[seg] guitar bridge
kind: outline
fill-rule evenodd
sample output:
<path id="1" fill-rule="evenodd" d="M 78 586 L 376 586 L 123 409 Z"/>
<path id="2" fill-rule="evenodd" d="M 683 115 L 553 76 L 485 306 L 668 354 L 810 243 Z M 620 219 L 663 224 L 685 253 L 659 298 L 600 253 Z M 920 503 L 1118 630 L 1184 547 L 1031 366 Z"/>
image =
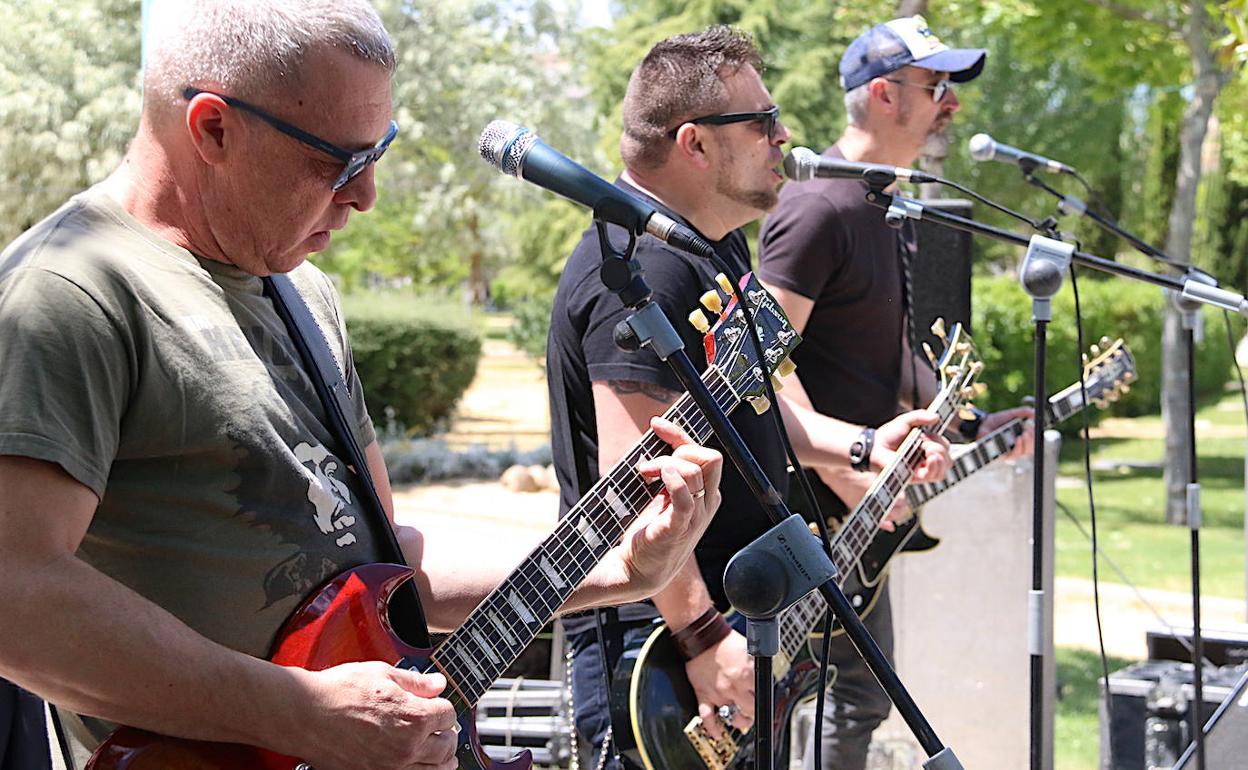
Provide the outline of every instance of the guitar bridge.
<path id="1" fill-rule="evenodd" d="M 698 753 L 709 770 L 725 770 L 736 754 L 739 747 L 726 729 L 719 739 L 715 739 L 706 731 L 701 716 L 694 716 L 682 731 Z"/>

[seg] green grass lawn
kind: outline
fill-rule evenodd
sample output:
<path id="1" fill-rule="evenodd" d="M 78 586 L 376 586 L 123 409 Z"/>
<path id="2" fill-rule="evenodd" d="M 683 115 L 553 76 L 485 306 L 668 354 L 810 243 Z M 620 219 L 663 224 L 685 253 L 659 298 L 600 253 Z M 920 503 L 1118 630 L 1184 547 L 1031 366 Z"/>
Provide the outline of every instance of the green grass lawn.
<path id="1" fill-rule="evenodd" d="M 1099 759 L 1100 731 L 1098 707 L 1100 696 L 1098 680 L 1102 675 L 1101 659 L 1095 652 L 1060 648 L 1056 652 L 1056 675 L 1058 686 L 1058 696 L 1055 713 L 1055 732 L 1054 767 L 1060 770 L 1097 770 Z M 1132 662 L 1111 656 L 1108 661 L 1111 674 Z"/>
<path id="2" fill-rule="evenodd" d="M 1143 587 L 1185 592 L 1190 587 L 1190 535 L 1187 527 L 1166 524 L 1163 474 L 1160 465 L 1163 454 L 1160 418 L 1148 417 L 1133 420 L 1134 428 L 1155 426 L 1157 439 L 1100 438 L 1092 441 L 1093 484 L 1101 549 L 1122 568 L 1130 580 Z M 1201 570 L 1203 591 L 1210 596 L 1244 597 L 1244 438 L 1226 436 L 1244 425 L 1242 402 L 1236 393 L 1198 411 L 1198 473 L 1202 489 Z M 1091 548 L 1084 534 L 1059 510 L 1056 533 L 1056 569 L 1059 576 L 1091 578 Z M 1075 437 L 1063 442 L 1059 472 L 1064 478 L 1084 479 L 1082 443 Z M 1061 485 L 1056 500 L 1070 510 L 1086 530 L 1090 523 L 1086 489 Z M 1101 569 L 1102 580 L 1122 582 L 1110 569 Z M 1216 435 L 1200 437 L 1201 427 Z"/>

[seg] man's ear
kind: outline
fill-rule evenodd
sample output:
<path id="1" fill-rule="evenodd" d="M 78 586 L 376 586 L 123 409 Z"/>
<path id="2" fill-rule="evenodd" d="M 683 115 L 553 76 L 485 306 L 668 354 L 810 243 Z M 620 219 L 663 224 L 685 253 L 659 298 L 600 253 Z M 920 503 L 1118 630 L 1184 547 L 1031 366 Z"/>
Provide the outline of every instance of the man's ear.
<path id="1" fill-rule="evenodd" d="M 678 128 L 672 154 L 677 154 L 686 162 L 701 170 L 710 169 L 711 161 L 707 154 L 708 148 L 705 143 L 705 138 L 702 131 L 696 126 L 686 122 Z"/>
<path id="2" fill-rule="evenodd" d="M 222 163 L 225 159 L 228 141 L 232 141 L 241 127 L 237 111 L 231 110 L 220 97 L 212 94 L 201 93 L 191 99 L 185 114 L 187 132 L 196 151 L 203 161 L 210 164 Z"/>
<path id="3" fill-rule="evenodd" d="M 867 85 L 870 101 L 878 102 L 887 113 L 891 114 L 896 112 L 898 105 L 888 87 L 889 83 L 884 77 L 878 77 L 872 79 Z"/>

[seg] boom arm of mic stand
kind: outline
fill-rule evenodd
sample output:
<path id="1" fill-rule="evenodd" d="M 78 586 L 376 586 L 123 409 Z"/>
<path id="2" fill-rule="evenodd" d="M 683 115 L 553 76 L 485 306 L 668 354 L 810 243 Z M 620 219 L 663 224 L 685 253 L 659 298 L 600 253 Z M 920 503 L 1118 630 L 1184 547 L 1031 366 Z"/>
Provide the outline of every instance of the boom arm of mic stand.
<path id="1" fill-rule="evenodd" d="M 1192 277 L 1177 277 L 1154 273 L 1080 251 L 1073 251 L 1072 261 L 1082 266 L 1152 284 L 1175 291 L 1183 298 L 1220 308 L 1248 316 L 1248 302 L 1243 295 L 1214 286 Z M 1027 248 L 1031 240 L 1026 236 L 925 206 L 921 203 L 912 199 L 886 193 L 878 189 L 871 189 L 865 194 L 868 202 L 889 212 L 903 212 L 908 218 L 924 220 Z"/>
<path id="2" fill-rule="evenodd" d="M 634 244 L 631 240 L 625 253 L 617 252 L 604 242 L 607 256 L 604 262 L 610 262 L 617 268 L 602 276 L 609 289 L 617 293 L 626 286 L 635 301 L 624 300 L 626 305 L 636 311 L 627 321 L 641 344 L 651 344 L 656 353 L 671 366 L 675 374 L 709 423 L 724 452 L 734 463 L 772 522 L 779 526 L 792 515 L 779 494 L 701 378 L 678 341 L 679 337 L 660 307 L 649 300 L 651 294 L 631 253 Z M 905 720 L 929 758 L 924 766 L 935 770 L 962 770 L 954 752 L 943 744 L 870 635 L 838 585 L 830 581 L 820 586 L 819 590 L 840 621 L 847 634 Z M 763 730 L 772 722 L 763 715 L 755 714 L 757 722 Z"/>

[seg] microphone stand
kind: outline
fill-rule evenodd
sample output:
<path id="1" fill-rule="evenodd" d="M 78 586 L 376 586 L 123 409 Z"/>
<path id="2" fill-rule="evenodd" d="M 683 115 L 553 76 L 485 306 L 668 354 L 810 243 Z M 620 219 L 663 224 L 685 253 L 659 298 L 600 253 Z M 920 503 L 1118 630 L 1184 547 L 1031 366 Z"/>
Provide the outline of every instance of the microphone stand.
<path id="1" fill-rule="evenodd" d="M 872 188 L 866 194 L 867 201 L 886 210 L 885 220 L 892 226 L 899 226 L 905 218 L 922 219 L 1028 248 L 1022 278 L 1025 288 L 1033 297 L 1033 318 L 1037 323 L 1037 404 L 1044 404 L 1043 358 L 1044 330 L 1050 315 L 1049 299 L 1060 287 L 1062 273 L 1070 262 L 1112 274 L 1158 285 L 1171 290 L 1182 308 L 1191 308 L 1190 315 L 1199 319 L 1198 307 L 1203 303 L 1248 316 L 1248 301 L 1241 295 L 1211 285 L 1203 274 L 1176 276 L 1161 275 L 1076 250 L 1071 245 L 1038 235 L 1028 237 L 968 219 Z M 1031 770 L 1039 770 L 1041 757 L 1039 736 L 1040 718 L 1038 677 L 1043 659 L 1042 632 L 1052 621 L 1044 616 L 1040 561 L 1042 538 L 1039 526 L 1043 501 L 1042 472 L 1044 409 L 1037 409 L 1036 419 L 1037 433 L 1041 438 L 1035 461 L 1033 548 L 1033 585 L 1029 597 L 1029 646 L 1031 654 L 1031 727 L 1032 731 Z M 1199 591 L 1199 486 L 1196 482 L 1194 431 L 1194 382 L 1189 374 L 1189 406 L 1192 414 L 1189 464 L 1192 474 L 1187 494 L 1189 523 L 1192 529 L 1194 590 Z M 1199 602 L 1195 600 L 1193 633 L 1198 726 L 1203 674 L 1202 653 L 1199 638 Z M 1194 369 L 1191 344 L 1195 324 L 1185 321 L 1189 343 L 1189 373 Z M 1198 728 L 1196 732 L 1198 764 L 1204 761 L 1203 738 Z"/>
<path id="2" fill-rule="evenodd" d="M 644 232 L 639 222 L 629 233 L 629 240 L 623 251 L 616 250 L 609 241 L 605 212 L 600 210 L 616 205 L 608 199 L 593 211 L 604 260 L 599 274 L 603 284 L 634 312 L 617 327 L 616 342 L 628 348 L 647 344 L 671 368 L 710 425 L 723 450 L 735 464 L 765 512 L 778 527 L 768 532 L 780 535 L 787 520 L 795 518 L 704 383 L 686 353 L 680 337 L 660 307 L 650 301 L 651 293 L 634 253 L 637 237 Z M 944 746 L 833 578 L 817 585 L 821 594 L 930 759 L 923 764 L 929 770 L 963 770 L 952 749 Z M 771 712 L 771 687 L 765 692 L 756 687 L 756 745 L 766 749 L 756 755 L 757 770 L 772 770 L 771 732 L 774 718 Z M 764 628 L 757 631 L 760 652 L 768 650 L 770 633 Z"/>
<path id="3" fill-rule="evenodd" d="M 1192 598 L 1192 651 L 1194 702 L 1192 707 L 1193 737 L 1197 770 L 1205 770 L 1204 733 L 1201 729 L 1203 702 L 1203 637 L 1201 626 L 1200 528 L 1202 516 L 1198 478 L 1195 423 L 1195 345 L 1203 330 L 1203 321 L 1198 303 L 1169 293 L 1182 315 L 1186 358 L 1188 415 L 1186 420 L 1189 482 L 1186 489 L 1186 516 L 1189 528 Z M 1123 228 L 1114 221 L 1089 209 L 1084 201 L 1075 196 L 1062 194 L 1034 175 L 1034 165 L 1022 167 L 1025 180 L 1059 199 L 1058 212 L 1072 212 L 1087 217 L 1103 229 L 1125 240 L 1138 251 L 1183 271 L 1190 277 L 1216 286 L 1217 282 L 1210 276 L 1187 265 L 1180 263 Z"/>

